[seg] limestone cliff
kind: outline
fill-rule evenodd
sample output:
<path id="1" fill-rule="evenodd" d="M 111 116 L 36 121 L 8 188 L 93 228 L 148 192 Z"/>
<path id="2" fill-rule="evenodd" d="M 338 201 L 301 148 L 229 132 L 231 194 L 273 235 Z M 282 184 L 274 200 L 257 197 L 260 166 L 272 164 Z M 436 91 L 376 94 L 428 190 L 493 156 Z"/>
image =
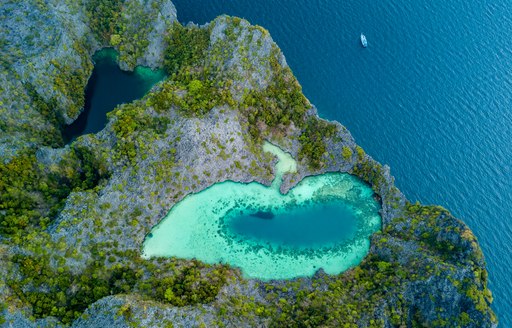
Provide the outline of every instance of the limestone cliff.
<path id="1" fill-rule="evenodd" d="M 411 204 L 395 186 L 388 167 L 377 163 L 358 146 L 348 131 L 339 123 L 322 120 L 305 97 L 279 49 L 266 30 L 238 18 L 222 16 L 202 27 L 177 25 L 175 8 L 169 0 L 51 1 L 5 1 L 0 6 L 2 66 L 0 73 L 0 169 L 0 244 L 0 324 L 17 327 L 71 325 L 76 327 L 179 326 L 215 326 L 444 327 L 492 327 L 497 323 L 492 309 L 484 258 L 473 233 L 442 207 Z M 321 270 L 312 278 L 265 282 L 243 279 L 236 268 L 177 259 L 144 260 L 140 256 L 142 240 L 172 206 L 188 194 L 226 180 L 271 184 L 274 158 L 260 150 L 263 139 L 279 145 L 299 161 L 298 173 L 285 175 L 282 193 L 306 176 L 333 171 L 349 172 L 368 182 L 382 202 L 382 231 L 372 236 L 370 252 L 361 265 L 337 276 L 325 275 Z M 153 88 L 144 98 L 118 107 L 110 113 L 108 125 L 98 134 L 83 136 L 65 147 L 60 128 L 76 119 L 83 105 L 83 91 L 92 69 L 91 54 L 103 46 L 113 46 L 120 51 L 120 67 L 131 70 L 137 65 L 166 68 L 170 77 Z"/>

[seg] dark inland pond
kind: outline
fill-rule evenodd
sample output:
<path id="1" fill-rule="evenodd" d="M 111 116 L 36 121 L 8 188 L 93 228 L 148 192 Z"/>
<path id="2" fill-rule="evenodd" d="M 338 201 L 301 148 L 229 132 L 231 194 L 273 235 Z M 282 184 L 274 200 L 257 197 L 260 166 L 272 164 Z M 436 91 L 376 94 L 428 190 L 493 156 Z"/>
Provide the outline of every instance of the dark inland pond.
<path id="1" fill-rule="evenodd" d="M 98 132 L 105 127 L 107 120 L 106 114 L 112 110 L 118 105 L 132 101 L 141 98 L 151 89 L 153 85 L 165 78 L 165 74 L 163 70 L 153 70 L 147 67 L 137 66 L 133 72 L 124 71 L 119 68 L 117 51 L 111 48 L 105 48 L 95 53 L 93 60 L 95 64 L 92 74 L 88 82 L 85 92 L 85 103 L 84 110 L 75 122 L 65 128 L 64 133 L 66 141 L 71 141 L 81 135 Z"/>

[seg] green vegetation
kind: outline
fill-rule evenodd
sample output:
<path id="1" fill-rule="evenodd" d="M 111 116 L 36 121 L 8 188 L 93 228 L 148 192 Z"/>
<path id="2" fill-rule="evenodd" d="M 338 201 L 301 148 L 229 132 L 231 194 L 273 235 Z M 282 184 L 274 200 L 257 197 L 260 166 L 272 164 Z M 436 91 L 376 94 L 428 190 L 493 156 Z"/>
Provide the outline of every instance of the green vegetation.
<path id="1" fill-rule="evenodd" d="M 121 36 L 118 34 L 112 34 L 110 37 L 110 43 L 112 46 L 116 46 L 120 44 L 122 40 Z"/>
<path id="2" fill-rule="evenodd" d="M 175 22 L 166 40 L 168 45 L 168 48 L 165 54 L 164 67 L 169 75 L 177 74 L 181 70 L 188 67 L 194 67 L 200 65 L 204 59 L 206 50 L 208 48 L 210 37 L 210 30 L 205 28 L 191 27 L 185 27 L 178 23 Z"/>
<path id="3" fill-rule="evenodd" d="M 441 277 L 449 280 L 452 270 L 456 264 L 429 261 L 423 258 L 400 259 L 400 249 L 390 256 L 369 255 L 360 266 L 336 276 L 320 275 L 312 279 L 311 284 L 303 279 L 285 282 L 259 283 L 259 289 L 265 301 L 256 301 L 236 293 L 220 302 L 211 304 L 217 308 L 218 323 L 232 315 L 242 318 L 247 322 L 257 322 L 263 318 L 272 327 L 315 327 L 320 326 L 353 327 L 383 327 L 381 312 L 374 311 L 378 306 L 390 320 L 393 326 L 447 326 L 442 322 L 464 323 L 471 319 L 465 313 L 471 309 L 469 305 L 473 303 L 484 313 L 489 309 L 488 305 L 492 298 L 486 287 L 486 275 L 478 273 L 478 280 L 465 278 L 457 287 L 468 300 L 467 306 L 458 318 L 443 318 L 443 309 L 436 309 L 439 319 L 434 322 L 428 321 L 421 315 L 421 310 L 402 296 L 408 284 L 421 283 L 425 277 Z M 80 315 L 89 304 L 104 296 L 120 294 L 137 294 L 144 300 L 153 300 L 178 306 L 212 303 L 233 272 L 223 266 L 209 266 L 196 261 L 163 260 L 149 261 L 140 259 L 135 252 L 118 253 L 111 245 L 98 245 L 93 250 L 93 259 L 81 273 L 73 273 L 65 264 L 65 257 L 50 257 L 45 250 L 48 242 L 41 242 L 41 246 L 35 246 L 38 256 L 15 255 L 12 262 L 20 268 L 23 280 L 7 280 L 8 285 L 22 301 L 33 306 L 33 317 L 41 318 L 51 315 L 57 316 L 63 323 L 69 323 Z M 375 246 L 386 254 L 386 249 L 394 247 L 389 240 L 395 237 L 395 231 L 390 230 L 375 235 Z M 425 216 L 440 217 L 438 208 L 424 207 L 420 209 L 410 204 L 412 211 L 422 211 Z M 431 302 L 440 302 L 443 293 L 434 290 L 430 296 Z M 118 259 L 110 267 L 103 264 L 113 255 Z M 422 256 L 436 258 L 436 254 L 427 250 Z M 416 237 L 407 235 L 404 240 L 414 241 Z M 52 258 L 59 265 L 54 267 L 50 262 Z M 19 242 L 27 243 L 28 239 Z"/>
<path id="4" fill-rule="evenodd" d="M 349 147 L 345 146 L 343 146 L 342 151 L 342 156 L 345 161 L 349 161 L 352 157 L 352 151 Z"/>
<path id="5" fill-rule="evenodd" d="M 178 306 L 184 306 L 212 302 L 220 289 L 226 282 L 228 275 L 227 268 L 220 266 L 209 266 L 192 261 L 188 263 L 171 261 L 166 260 L 158 266 L 151 262 L 140 259 L 133 253 L 117 254 L 133 265 L 117 264 L 110 266 L 105 266 L 104 262 L 110 258 L 96 247 L 93 251 L 93 260 L 79 273 L 74 273 L 67 265 L 64 257 L 51 257 L 42 249 L 37 250 L 38 256 L 17 255 L 13 256 L 11 263 L 19 267 L 22 279 L 8 279 L 7 284 L 22 301 L 32 306 L 32 315 L 37 318 L 43 318 L 49 316 L 56 316 L 63 324 L 68 324 L 80 316 L 89 305 L 106 296 L 119 294 L 136 293 L 148 299 L 152 299 Z M 60 264 L 56 268 L 51 264 L 52 260 Z M 161 267 L 167 268 L 163 274 Z M 209 272 L 205 273 L 208 268 Z"/>
<path id="6" fill-rule="evenodd" d="M 255 140 L 260 140 L 262 136 L 271 133 L 284 134 L 291 124 L 303 131 L 299 139 L 301 146 L 299 153 L 299 160 L 305 160 L 312 169 L 320 169 L 324 164 L 324 156 L 327 150 L 325 141 L 335 135 L 337 129 L 335 125 L 312 116 L 308 118 L 306 114 L 311 105 L 302 92 L 301 87 L 289 67 L 283 67 L 279 62 L 279 50 L 274 45 L 269 59 L 273 77 L 267 88 L 262 91 L 251 90 L 245 93 L 242 102 L 249 124 L 248 128 L 251 135 Z"/>
<path id="7" fill-rule="evenodd" d="M 271 82 L 265 90 L 259 91 L 252 90 L 245 93 L 242 101 L 249 124 L 249 131 L 254 140 L 260 140 L 263 134 L 270 132 L 276 133 L 285 132 L 291 123 L 303 131 L 299 139 L 301 143 L 301 148 L 299 152 L 299 160 L 306 160 L 312 169 L 319 169 L 324 165 L 323 158 L 327 151 L 325 141 L 335 135 L 337 126 L 312 116 L 308 118 L 306 114 L 311 105 L 302 93 L 301 87 L 289 67 L 282 67 L 278 60 L 279 54 L 278 48 L 274 46 L 270 58 L 270 64 L 273 76 Z"/>
<path id="8" fill-rule="evenodd" d="M 384 178 L 382 165 L 364 157 L 364 152 L 360 147 L 360 151 L 358 148 L 358 156 L 359 162 L 354 166 L 353 170 L 353 174 L 357 176 L 370 185 L 371 185 L 373 190 L 377 193 L 381 193 L 381 187 L 386 183 Z"/>
<path id="9" fill-rule="evenodd" d="M 149 104 L 162 113 L 172 106 L 176 106 L 186 115 L 202 116 L 209 112 L 213 107 L 228 104 L 232 107 L 236 105 L 229 90 L 232 82 L 228 77 L 218 75 L 217 69 L 208 66 L 205 62 L 206 51 L 209 45 L 210 37 L 210 28 L 184 27 L 175 22 L 167 41 L 169 46 L 166 53 L 164 66 L 171 77 L 171 82 L 165 83 L 160 91 L 153 94 L 149 99 Z M 314 118 L 306 119 L 306 112 L 311 106 L 303 94 L 301 88 L 289 67 L 283 67 L 279 62 L 279 50 L 274 45 L 269 59 L 273 77 L 269 85 L 262 91 L 251 90 L 246 92 L 242 100 L 242 104 L 249 124 L 248 128 L 251 135 L 256 141 L 261 140 L 263 134 L 270 132 L 285 131 L 292 122 L 297 127 L 305 129 L 300 138 L 302 145 L 300 155 L 301 159 L 306 159 L 312 168 L 317 169 L 323 165 L 323 157 L 326 151 L 325 139 L 334 136 L 336 129 L 334 125 Z M 233 19 L 235 25 L 239 24 L 240 20 Z M 233 35 L 227 32 L 229 38 L 234 39 Z"/>
<path id="10" fill-rule="evenodd" d="M 188 116 L 202 116 L 209 112 L 213 107 L 226 104 L 235 105 L 229 89 L 231 83 L 218 78 L 205 63 L 205 53 L 209 43 L 210 28 L 185 27 L 175 22 L 167 38 L 168 46 L 165 55 L 164 67 L 170 76 L 169 80 L 163 84 L 160 90 L 151 94 L 147 99 L 147 103 L 160 113 L 164 113 L 172 107 L 179 109 L 182 113 Z"/>
<path id="11" fill-rule="evenodd" d="M 228 104 L 234 104 L 229 89 L 219 87 L 216 82 L 210 79 L 203 80 L 195 79 L 199 76 L 189 75 L 184 76 L 180 76 L 181 80 L 169 81 L 163 85 L 161 90 L 150 95 L 148 104 L 154 107 L 159 112 L 164 112 L 168 110 L 172 107 L 179 109 L 185 116 L 202 116 L 208 113 L 213 107 Z"/>
<path id="12" fill-rule="evenodd" d="M 43 145 L 54 147 L 60 147 L 64 145 L 61 128 L 65 124 L 61 113 L 59 113 L 57 101 L 54 97 L 49 101 L 45 101 L 37 92 L 34 86 L 30 83 L 26 83 L 25 88 L 30 97 L 35 108 L 49 123 L 49 129 L 39 133 Z"/>
<path id="13" fill-rule="evenodd" d="M 313 169 L 319 169 L 324 165 L 323 158 L 327 151 L 325 141 L 325 139 L 333 137 L 337 130 L 335 125 L 326 121 L 321 120 L 312 116 L 308 120 L 304 131 L 299 138 L 301 145 L 299 152 L 299 159 L 301 160 L 306 159 L 309 165 Z"/>
<path id="14" fill-rule="evenodd" d="M 61 192 L 55 186 L 50 190 L 48 185 L 41 177 L 41 173 L 36 163 L 35 157 L 33 153 L 27 153 L 18 156 L 6 164 L 0 162 L 0 233 L 5 234 L 12 234 L 26 227 L 31 224 L 45 225 L 49 220 L 45 212 L 36 209 L 42 206 L 40 199 L 37 194 L 43 194 L 47 201 L 53 199 L 52 194 Z"/>
<path id="15" fill-rule="evenodd" d="M 6 304 L 5 304 L 1 302 L 0 303 L 0 325 L 4 324 L 5 322 L 5 318 L 3 314 L 4 310 L 7 308 Z"/>
<path id="16" fill-rule="evenodd" d="M 165 134 L 169 122 L 169 118 L 162 116 L 153 116 L 146 113 L 140 100 L 132 103 L 123 105 L 111 112 L 107 115 L 109 119 L 116 118 L 113 125 L 113 129 L 118 139 L 116 145 L 116 153 L 114 156 L 116 160 L 126 159 L 132 163 L 134 163 L 137 153 L 143 153 L 152 141 L 156 138 Z"/>
<path id="17" fill-rule="evenodd" d="M 120 53 L 120 61 L 124 62 L 128 68 L 133 69 L 138 63 L 138 59 L 143 56 L 149 44 L 149 36 L 152 32 L 154 28 L 155 15 L 160 15 L 161 8 L 165 5 L 165 1 L 159 0 L 155 0 L 148 3 L 147 1 L 101 0 L 91 0 L 86 3 L 85 8 L 91 29 L 102 46 L 114 46 Z"/>
<path id="18" fill-rule="evenodd" d="M 357 267 L 337 276 L 321 275 L 314 277 L 310 284 L 300 279 L 289 282 L 276 282 L 264 284 L 266 303 L 249 300 L 232 300 L 229 304 L 229 311 L 236 315 L 242 315 L 248 321 L 258 318 L 269 318 L 271 327 L 385 327 L 382 315 L 389 318 L 389 323 L 394 327 L 459 327 L 467 325 L 476 315 L 469 316 L 468 312 L 473 308 L 485 315 L 489 313 L 489 307 L 492 297 L 487 287 L 487 275 L 478 266 L 474 266 L 475 260 L 472 256 L 464 257 L 464 250 L 453 241 L 438 248 L 424 232 L 437 230 L 440 236 L 453 231 L 455 237 L 458 233 L 457 229 L 465 226 L 440 207 L 408 204 L 404 218 L 397 218 L 382 232 L 375 234 L 372 243 L 377 250 L 371 254 Z M 461 314 L 452 318 L 447 316 L 444 308 L 435 308 L 435 319 L 428 318 L 421 314 L 433 304 L 442 304 L 444 297 L 452 292 L 467 298 L 461 304 Z M 409 287 L 421 289 L 418 295 L 424 294 L 424 299 L 408 299 Z M 398 241 L 407 241 L 409 247 L 417 244 L 421 251 L 410 253 L 402 248 Z M 460 265 L 466 265 L 473 268 L 474 272 L 459 271 L 456 267 Z M 428 279 L 447 281 L 439 284 L 424 281 Z M 408 227 L 408 215 L 413 215 L 412 226 Z M 462 242 L 471 242 L 473 237 L 467 235 Z M 452 291 L 446 290 L 445 284 L 453 285 Z M 460 257 L 452 262 L 448 255 Z M 439 231 L 438 227 L 444 227 L 445 231 Z M 449 243 L 452 247 L 446 248 Z"/>
<path id="19" fill-rule="evenodd" d="M 393 311 L 399 315 L 395 326 L 406 325 L 407 319 L 407 313 L 403 303 L 395 300 L 390 300 L 390 296 L 386 294 L 385 290 L 395 289 L 401 282 L 400 276 L 392 273 L 396 266 L 374 257 L 368 257 L 361 265 L 347 272 L 343 275 L 333 277 L 325 276 L 313 280 L 313 288 L 307 289 L 289 282 L 286 287 L 276 288 L 270 284 L 267 289 L 275 290 L 268 295 L 273 295 L 279 300 L 271 321 L 271 327 L 358 327 L 362 326 L 373 327 L 382 327 L 384 323 L 378 318 L 378 314 L 374 311 L 376 304 L 383 304 L 384 298 L 396 306 L 392 308 L 389 304 L 382 309 L 390 318 Z"/>
<path id="20" fill-rule="evenodd" d="M 401 230 L 397 230 L 389 226 L 385 230 L 394 236 L 403 239 L 415 239 L 424 249 L 436 254 L 446 261 L 460 262 L 464 260 L 464 256 L 468 256 L 473 261 L 477 263 L 482 261 L 483 257 L 478 247 L 473 243 L 474 239 L 474 235 L 463 234 L 467 228 L 459 221 L 452 217 L 447 210 L 439 206 L 421 206 L 418 201 L 416 204 L 407 203 L 405 209 L 404 217 L 395 219 L 397 225 L 406 220 L 409 224 L 403 225 Z M 466 238 L 457 243 L 452 240 L 447 238 L 450 234 L 464 235 Z M 472 249 L 474 250 L 465 254 L 464 249 Z"/>
<path id="21" fill-rule="evenodd" d="M 89 265 L 81 274 L 75 275 L 66 267 L 60 266 L 58 270 L 51 268 L 50 257 L 46 255 L 33 257 L 19 255 L 13 258 L 13 263 L 18 264 L 23 277 L 22 281 L 8 281 L 8 285 L 22 301 L 32 305 L 32 314 L 37 318 L 52 316 L 58 317 L 63 323 L 70 323 L 79 316 L 86 309 L 88 305 L 105 296 L 110 295 L 110 291 L 117 288 L 115 284 L 120 280 L 109 280 L 120 272 L 129 270 L 125 268 L 117 268 L 110 271 L 105 270 L 100 262 Z M 128 274 L 133 279 L 123 282 L 129 286 L 135 283 L 135 274 Z M 42 292 L 40 287 L 46 287 Z M 24 287 L 30 286 L 28 291 Z"/>
<path id="22" fill-rule="evenodd" d="M 125 188 L 132 188 L 125 179 L 113 188 L 121 193 L 119 203 L 100 202 L 101 213 L 93 213 L 104 181 L 108 176 L 106 155 L 116 169 L 129 167 L 136 171 L 142 160 L 151 160 L 156 140 L 179 142 L 179 135 L 171 139 L 167 133 L 170 122 L 168 110 L 173 106 L 186 116 L 204 116 L 214 107 L 226 104 L 239 109 L 254 141 L 270 136 L 287 136 L 290 131 L 300 134 L 299 157 L 313 169 L 320 169 L 328 159 L 326 142 L 336 136 L 337 126 L 307 114 L 309 104 L 290 69 L 280 66 L 278 49 L 274 48 L 270 59 L 272 78 L 264 91 L 247 90 L 239 105 L 232 97 L 233 77 L 212 66 L 217 58 L 206 58 L 209 45 L 210 28 L 184 27 L 175 23 L 169 35 L 165 66 L 171 77 L 154 92 L 139 101 L 120 106 L 109 115 L 115 135 L 113 153 L 101 154 L 108 149 L 89 149 L 78 140 L 52 160 L 46 159 L 44 166 L 37 162 L 35 149 L 20 151 L 14 158 L 0 162 L 0 233 L 7 250 L 0 249 L 0 264 L 7 274 L 0 279 L 8 290 L 0 302 L 0 326 L 5 320 L 1 313 L 8 306 L 28 305 L 33 318 L 56 317 L 66 325 L 80 316 L 89 305 L 105 296 L 124 294 L 137 296 L 133 303 L 149 301 L 155 309 L 160 307 L 156 302 L 179 307 L 209 303 L 214 309 L 220 327 L 231 314 L 250 324 L 262 323 L 275 327 L 313 327 L 324 326 L 347 327 L 373 327 L 464 326 L 472 323 L 476 310 L 495 319 L 489 307 L 493 297 L 487 288 L 487 276 L 481 251 L 470 230 L 440 207 L 403 203 L 396 188 L 386 179 L 384 167 L 366 156 L 362 148 L 342 147 L 341 154 L 346 161 L 358 159 L 352 173 L 369 183 L 386 205 L 390 205 L 398 214 L 383 224 L 383 231 L 372 236 L 373 252 L 358 267 L 336 276 L 318 275 L 311 279 L 267 283 L 243 280 L 236 271 L 224 266 L 212 266 L 193 261 L 170 259 L 142 260 L 138 250 L 120 252 L 117 237 L 128 230 L 143 234 L 152 221 L 144 209 L 127 205 Z M 120 0 L 92 0 L 85 5 L 92 29 L 99 39 L 116 47 L 133 61 L 146 45 L 143 32 L 137 38 L 123 26 L 121 8 L 127 3 Z M 58 96 L 45 101 L 33 85 L 25 84 L 25 90 L 32 105 L 50 126 L 34 132 L 34 140 L 53 147 L 62 146 L 61 126 L 64 112 L 57 111 Z M 59 73 L 55 80 L 55 89 L 77 102 L 67 114 L 75 115 L 83 97 L 83 78 L 87 69 L 73 72 L 64 63 L 52 63 Z M 460 314 L 451 319 L 439 308 L 433 310 L 438 318 L 430 321 L 423 316 L 424 311 L 407 297 L 424 297 L 427 305 L 442 304 L 445 290 L 435 290 L 436 286 L 448 286 L 458 290 L 462 299 Z M 149 165 L 151 170 L 144 178 L 160 181 L 176 181 L 177 197 L 181 197 L 185 191 L 180 182 L 184 177 L 171 171 L 176 159 L 176 148 L 159 153 L 160 161 Z M 67 212 L 72 218 L 56 229 L 64 229 L 76 223 L 84 230 L 55 242 L 45 231 L 67 200 L 75 205 L 77 211 Z M 95 232 L 102 236 L 112 236 L 112 243 L 97 243 Z M 10 133 L 10 122 L 0 122 L 1 131 Z M 130 305 L 120 308 L 119 315 L 130 316 Z M 237 37 L 230 25 L 227 36 L 230 43 Z M 68 197 L 72 191 L 88 191 L 79 196 Z M 229 292 L 218 293 L 229 281 Z M 249 172 L 260 169 L 253 160 Z M 240 162 L 234 161 L 233 168 L 242 169 Z M 146 208 L 155 209 L 157 204 L 149 202 Z M 233 19 L 233 24 L 237 29 L 241 20 Z M 197 172 L 192 179 L 200 180 L 202 175 Z M 148 29 L 142 22 L 137 28 Z M 81 247 L 71 248 L 70 241 Z M 426 282 L 426 278 L 443 283 Z M 384 323 L 382 315 L 390 319 Z M 9 111 L 0 105 L 0 111 Z"/>
<path id="23" fill-rule="evenodd" d="M 200 269 L 205 267 L 197 262 L 180 270 L 173 269 L 174 275 L 165 277 L 153 277 L 143 284 L 147 287 L 144 292 L 157 300 L 177 306 L 195 305 L 201 303 L 208 303 L 214 301 L 220 289 L 226 282 L 228 271 L 223 267 L 216 268 L 207 273 Z"/>
<path id="24" fill-rule="evenodd" d="M 117 21 L 121 12 L 121 7 L 123 3 L 123 0 L 92 0 L 87 2 L 86 7 L 86 12 L 89 19 L 89 24 L 92 30 L 100 40 L 108 41 L 113 33 L 117 32 Z"/>
<path id="25" fill-rule="evenodd" d="M 275 45 L 269 59 L 273 76 L 272 80 L 266 89 L 262 91 L 251 90 L 244 95 L 243 101 L 243 105 L 246 109 L 248 120 L 250 124 L 249 131 L 253 137 L 259 138 L 261 133 L 258 129 L 259 125 L 263 124 L 267 127 L 274 129 L 278 128 L 282 129 L 287 128 L 292 121 L 298 127 L 304 127 L 306 122 L 305 114 L 311 106 L 303 94 L 300 84 L 298 83 L 289 67 L 283 68 L 278 60 L 279 52 Z"/>
<path id="26" fill-rule="evenodd" d="M 205 85 L 199 80 L 193 79 L 186 87 L 187 93 L 182 102 L 180 108 L 181 108 L 188 112 L 198 113 L 200 115 L 205 114 L 209 109 L 213 108 L 216 103 L 214 95 L 215 91 L 211 85 Z"/>
<path id="27" fill-rule="evenodd" d="M 76 188 L 85 190 L 94 187 L 106 175 L 106 170 L 100 160 L 96 158 L 89 150 L 82 147 L 74 147 L 68 155 L 47 170 L 38 164 L 33 150 L 28 150 L 22 153 L 7 163 L 0 163 L 0 234 L 14 234 L 30 226 L 39 226 L 44 228 L 59 211 L 63 207 L 63 202 L 69 193 Z"/>
<path id="28" fill-rule="evenodd" d="M 79 114 L 85 103 L 84 92 L 89 75 L 92 70 L 92 64 L 87 61 L 83 61 L 85 67 L 78 69 L 73 69 L 67 65 L 63 65 L 55 60 L 52 60 L 51 63 L 59 73 L 55 76 L 54 81 L 55 89 L 59 91 L 69 99 L 72 101 L 66 109 L 67 115 L 72 118 L 76 118 Z"/>
<path id="29" fill-rule="evenodd" d="M 365 156 L 365 153 L 361 146 L 356 146 L 356 148 L 357 158 L 359 162 L 362 162 Z"/>

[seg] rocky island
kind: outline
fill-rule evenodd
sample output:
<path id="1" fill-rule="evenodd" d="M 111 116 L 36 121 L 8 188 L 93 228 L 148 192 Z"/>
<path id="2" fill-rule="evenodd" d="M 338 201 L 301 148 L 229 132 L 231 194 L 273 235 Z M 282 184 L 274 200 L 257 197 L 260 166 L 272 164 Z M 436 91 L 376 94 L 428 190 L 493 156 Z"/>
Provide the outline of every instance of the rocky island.
<path id="1" fill-rule="evenodd" d="M 283 54 L 265 29 L 235 17 L 222 16 L 203 26 L 178 24 L 174 5 L 168 0 L 86 0 L 82 1 L 32 0 L 23 1 L 5 0 L 0 7 L 0 327 L 132 327 L 254 327 L 495 327 L 498 321 L 491 308 L 492 296 L 487 286 L 486 262 L 476 239 L 468 227 L 442 207 L 409 202 L 395 186 L 389 168 L 376 162 L 357 145 L 345 126 L 318 118 L 315 107 L 306 99 Z M 277 158 L 262 148 L 267 141 L 296 159 L 296 169 L 283 174 L 279 190 L 283 195 L 309 177 L 337 171 L 355 176 L 370 187 L 380 207 L 380 230 L 370 235 L 368 253 L 358 265 L 337 274 L 329 274 L 320 268 L 311 276 L 268 280 L 246 277 L 240 268 L 223 263 L 206 263 L 193 259 L 142 256 L 143 242 L 175 204 L 220 182 L 258 183 L 270 187 L 275 177 Z M 108 115 L 108 123 L 101 131 L 67 140 L 63 131 L 78 118 L 85 104 L 84 92 L 94 67 L 93 54 L 106 47 L 117 50 L 120 69 L 131 71 L 140 66 L 165 69 L 167 76 L 140 99 L 115 107 Z"/>

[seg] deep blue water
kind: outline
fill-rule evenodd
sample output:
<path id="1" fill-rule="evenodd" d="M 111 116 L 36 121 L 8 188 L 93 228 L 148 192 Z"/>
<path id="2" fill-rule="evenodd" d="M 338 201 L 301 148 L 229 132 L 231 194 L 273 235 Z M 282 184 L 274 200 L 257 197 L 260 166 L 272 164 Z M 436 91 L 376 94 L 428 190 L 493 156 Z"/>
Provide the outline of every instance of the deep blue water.
<path id="1" fill-rule="evenodd" d="M 349 128 L 359 144 L 377 160 L 390 165 L 398 186 L 410 200 L 443 205 L 467 223 L 478 237 L 488 263 L 490 286 L 494 294 L 494 306 L 502 327 L 512 327 L 512 317 L 508 311 L 512 306 L 511 284 L 512 270 L 512 41 L 512 2 L 508 0 L 481 1 L 405 0 L 378 1 L 364 0 L 341 1 L 333 0 L 258 1 L 248 0 L 174 0 L 180 21 L 204 23 L 223 13 L 243 17 L 268 29 L 283 51 L 289 64 L 302 84 L 305 94 L 317 106 L 321 116 L 339 121 Z M 366 33 L 369 45 L 365 50 L 359 45 L 360 32 Z"/>
<path id="2" fill-rule="evenodd" d="M 118 105 L 124 103 L 128 103 L 144 96 L 146 92 L 150 90 L 153 85 L 163 79 L 166 76 L 162 70 L 157 70 L 153 71 L 149 68 L 137 67 L 134 72 L 127 72 L 120 69 L 117 62 L 117 53 L 114 49 L 106 48 L 97 52 L 93 57 L 95 66 L 87 84 L 85 92 L 85 103 L 84 110 L 75 122 L 65 128 L 64 133 L 66 139 L 70 141 L 79 136 L 85 134 L 98 132 L 104 128 L 107 122 L 107 118 L 106 114 L 112 110 Z"/>
<path id="3" fill-rule="evenodd" d="M 328 202 L 313 203 L 279 210 L 245 209 L 232 211 L 224 219 L 224 224 L 233 236 L 238 239 L 248 239 L 260 244 L 269 244 L 273 246 L 295 249 L 315 249 L 321 247 L 331 247 L 354 237 L 358 221 L 352 210 L 342 201 L 336 199 Z"/>

